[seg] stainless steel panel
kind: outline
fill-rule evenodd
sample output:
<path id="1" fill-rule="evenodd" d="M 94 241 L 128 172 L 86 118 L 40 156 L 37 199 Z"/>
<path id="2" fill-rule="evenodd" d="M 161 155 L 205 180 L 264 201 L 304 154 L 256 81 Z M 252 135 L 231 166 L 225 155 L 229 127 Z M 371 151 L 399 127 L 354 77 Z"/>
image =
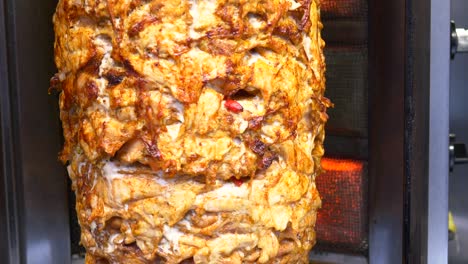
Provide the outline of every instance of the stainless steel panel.
<path id="1" fill-rule="evenodd" d="M 404 237 L 405 179 L 405 161 L 404 157 L 405 145 L 405 110 L 404 106 L 406 51 L 406 37 L 405 33 L 406 11 L 406 1 L 402 0 L 387 1 L 371 0 L 369 4 L 369 27 L 369 129 L 369 175 L 369 259 L 369 263 L 387 264 L 402 263 L 405 254 L 404 249 Z"/>
<path id="2" fill-rule="evenodd" d="M 405 259 L 406 263 L 446 263 L 448 238 L 447 222 L 448 214 L 447 206 L 448 196 L 448 109 L 450 38 L 450 21 L 449 16 L 450 2 L 441 0 L 412 0 L 408 10 L 410 18 L 407 23 L 409 47 L 407 57 L 410 62 L 407 68 L 407 84 L 409 88 L 406 92 L 406 110 L 409 114 L 405 121 L 407 129 L 406 141 L 411 147 L 407 150 L 405 155 L 408 161 L 405 170 L 407 174 L 408 204 L 406 208 L 407 216 L 405 220 L 407 237 L 405 242 L 407 255 Z"/>
<path id="3" fill-rule="evenodd" d="M 450 49 L 450 1 L 444 0 L 431 0 L 431 36 L 430 41 L 431 45 L 430 56 L 430 89 L 429 164 L 428 234 L 427 246 L 428 250 L 427 263 L 440 264 L 447 263 L 448 258 L 448 170 L 449 172 L 447 151 L 449 143 L 449 111 Z"/>

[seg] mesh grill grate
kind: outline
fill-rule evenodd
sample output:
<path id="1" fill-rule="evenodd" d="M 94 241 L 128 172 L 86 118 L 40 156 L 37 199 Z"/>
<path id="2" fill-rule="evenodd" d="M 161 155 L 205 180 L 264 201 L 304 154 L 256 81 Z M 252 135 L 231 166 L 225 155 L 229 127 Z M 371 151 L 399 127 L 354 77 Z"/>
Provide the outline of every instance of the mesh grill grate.
<path id="1" fill-rule="evenodd" d="M 368 245 L 368 210 L 367 205 L 368 179 L 366 158 L 368 157 L 368 22 L 368 2 L 364 0 L 323 0 L 321 4 L 321 12 L 324 24 L 323 37 L 327 44 L 325 52 L 327 68 L 326 76 L 327 80 L 326 95 L 336 106 L 328 111 L 330 118 L 326 128 L 327 138 L 325 142 L 327 154 L 342 158 L 346 157 L 351 159 L 338 159 L 324 158 L 322 164 L 325 172 L 316 179 L 317 188 L 322 198 L 322 208 L 319 212 L 316 226 L 317 232 L 317 245 L 315 251 L 335 252 L 340 253 L 367 255 Z"/>
<path id="2" fill-rule="evenodd" d="M 349 49 L 342 48 L 340 49 L 328 49 L 325 53 L 327 61 L 327 73 L 326 71 L 327 85 L 326 96 L 332 100 L 336 107 L 328 110 L 330 118 L 327 124 L 327 134 L 333 135 L 367 137 L 368 124 L 367 101 L 368 103 L 367 74 L 367 49 Z"/>

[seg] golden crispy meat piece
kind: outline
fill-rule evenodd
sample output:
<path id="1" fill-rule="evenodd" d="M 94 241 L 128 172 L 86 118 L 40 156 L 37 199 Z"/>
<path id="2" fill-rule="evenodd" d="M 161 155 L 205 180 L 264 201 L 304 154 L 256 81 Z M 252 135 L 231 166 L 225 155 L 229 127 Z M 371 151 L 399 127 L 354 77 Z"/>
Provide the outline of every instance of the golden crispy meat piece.
<path id="1" fill-rule="evenodd" d="M 65 145 L 60 157 L 66 163 L 77 197 L 77 212 L 82 231 L 81 241 L 87 251 L 85 263 L 307 263 L 307 254 L 315 242 L 314 228 L 317 210 L 321 203 L 314 181 L 320 170 L 320 160 L 323 154 L 324 125 L 327 119 L 326 108 L 331 104 L 323 95 L 325 88 L 323 46 L 318 0 L 254 0 L 248 1 L 214 0 L 60 0 L 54 18 L 56 36 L 55 59 L 59 72 L 51 79 L 52 87 L 60 91 L 60 106 Z"/>

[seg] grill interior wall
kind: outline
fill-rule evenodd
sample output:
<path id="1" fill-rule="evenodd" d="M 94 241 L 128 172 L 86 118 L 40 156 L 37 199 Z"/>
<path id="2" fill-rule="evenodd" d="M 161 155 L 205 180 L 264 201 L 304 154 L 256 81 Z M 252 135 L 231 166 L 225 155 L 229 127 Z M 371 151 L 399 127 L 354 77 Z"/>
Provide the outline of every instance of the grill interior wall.
<path id="1" fill-rule="evenodd" d="M 330 119 L 327 125 L 325 148 L 328 159 L 324 160 L 323 166 L 325 171 L 317 180 L 317 185 L 321 194 L 323 204 L 317 220 L 317 235 L 318 241 L 314 251 L 337 252 L 342 253 L 367 255 L 368 247 L 368 212 L 367 208 L 368 178 L 367 170 L 368 146 L 368 19 L 367 0 L 324 0 L 322 3 L 323 37 L 326 43 L 325 53 L 327 66 L 327 87 L 326 96 L 333 101 L 335 107 L 329 110 Z"/>

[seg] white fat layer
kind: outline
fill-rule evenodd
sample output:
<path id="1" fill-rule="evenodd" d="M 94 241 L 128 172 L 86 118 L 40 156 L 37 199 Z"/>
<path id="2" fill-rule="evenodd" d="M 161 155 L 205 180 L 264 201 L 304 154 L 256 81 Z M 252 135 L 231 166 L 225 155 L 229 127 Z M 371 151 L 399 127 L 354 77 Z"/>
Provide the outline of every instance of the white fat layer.
<path id="1" fill-rule="evenodd" d="M 244 213 L 249 208 L 250 200 L 249 202 L 250 188 L 249 184 L 242 184 L 241 186 L 237 186 L 231 182 L 227 182 L 217 189 L 209 192 L 197 195 L 194 205 L 197 206 L 202 206 L 206 210 L 212 212 L 231 211 L 235 211 Z"/>
<path id="2" fill-rule="evenodd" d="M 258 96 L 254 96 L 256 97 L 245 99 L 241 99 L 237 101 L 242 105 L 242 106 L 244 110 L 249 112 L 256 116 L 260 116 L 264 115 L 266 111 L 265 110 L 264 103 L 262 98 Z"/>
<path id="3" fill-rule="evenodd" d="M 118 233 L 110 236 L 106 247 L 105 250 L 106 253 L 111 253 L 115 251 L 115 246 L 116 248 L 114 241 L 120 234 Z M 116 243 L 121 243 L 123 242 L 123 238 L 122 238 Z"/>
<path id="4" fill-rule="evenodd" d="M 195 30 L 201 28 L 206 25 L 205 21 L 208 21 L 214 18 L 214 14 L 216 10 L 217 6 L 217 0 L 205 0 L 201 1 L 197 0 L 189 0 L 190 8 L 189 12 L 193 19 L 193 21 L 189 28 L 189 36 L 193 39 L 197 39 L 201 37 L 200 33 Z"/>
<path id="5" fill-rule="evenodd" d="M 184 118 L 184 105 L 181 103 L 177 101 L 174 101 L 173 104 L 174 107 L 177 111 L 177 116 L 179 120 L 179 121 L 183 122 L 185 121 Z"/>
<path id="6" fill-rule="evenodd" d="M 58 75 L 58 77 L 60 81 L 64 81 L 66 78 L 66 73 L 64 72 L 59 72 Z"/>
<path id="7" fill-rule="evenodd" d="M 158 247 L 161 250 L 166 253 L 170 253 L 171 252 L 170 249 L 170 245 L 169 241 L 165 238 L 162 238 Z"/>
<path id="8" fill-rule="evenodd" d="M 252 26 L 252 27 L 257 29 L 263 27 L 261 26 L 265 23 L 256 16 L 252 14 L 249 14 L 248 16 L 249 22 Z"/>
<path id="9" fill-rule="evenodd" d="M 191 230 L 192 228 L 191 222 L 187 219 L 187 215 L 184 219 L 179 222 L 180 225 L 184 226 L 187 230 Z"/>
<path id="10" fill-rule="evenodd" d="M 99 96 L 96 100 L 98 104 L 102 106 L 103 107 L 105 108 L 103 109 L 109 109 L 110 107 L 110 100 L 108 96 Z"/>
<path id="11" fill-rule="evenodd" d="M 163 24 L 164 31 L 169 32 L 170 32 L 170 38 L 166 43 L 170 45 L 172 41 L 183 41 L 186 37 L 186 35 L 185 34 L 180 32 L 180 24 L 176 23 L 172 23 L 172 20 L 171 22 Z M 164 40 L 163 43 L 165 42 Z"/>
<path id="12" fill-rule="evenodd" d="M 89 0 L 85 0 L 84 3 L 85 10 L 88 14 L 89 13 L 93 11 L 90 4 L 89 5 Z M 75 0 L 74 3 L 76 5 L 80 5 L 83 3 L 79 1 L 77 1 Z"/>
<path id="13" fill-rule="evenodd" d="M 311 155 L 314 147 L 314 141 L 313 143 L 314 138 L 312 133 L 310 132 L 306 132 L 302 137 L 303 144 L 302 142 L 301 147 L 302 145 L 305 149 L 304 148 L 306 154 Z"/>
<path id="14" fill-rule="evenodd" d="M 164 225 L 163 230 L 163 235 L 166 240 L 167 240 L 168 244 L 170 244 L 175 252 L 178 252 L 179 250 L 179 240 L 184 234 L 176 227 L 171 227 L 167 225 Z M 165 247 L 163 245 L 161 246 L 167 249 L 167 246 Z"/>
<path id="15" fill-rule="evenodd" d="M 127 171 L 131 171 L 132 169 L 128 167 L 119 165 L 114 162 L 108 161 L 107 161 L 103 167 L 102 170 L 102 174 L 105 179 L 111 182 L 115 179 L 119 179 L 123 178 L 126 174 L 120 172 L 124 170 Z"/>
<path id="16" fill-rule="evenodd" d="M 239 133 L 244 133 L 248 127 L 249 124 L 248 121 L 247 121 L 243 119 L 240 120 L 239 129 Z"/>
<path id="17" fill-rule="evenodd" d="M 240 186 L 236 186 L 234 183 L 228 182 L 223 185 L 219 188 L 209 192 L 201 194 L 196 197 L 196 201 L 195 204 L 202 204 L 202 201 L 207 198 L 207 199 L 218 198 L 247 198 L 250 192 L 250 191 L 247 184 L 244 184 Z"/>
<path id="18" fill-rule="evenodd" d="M 105 70 L 111 68 L 113 66 L 114 62 L 115 61 L 111 58 L 111 54 L 110 52 L 105 54 L 101 62 L 99 69 L 99 76 L 102 76 Z"/>
<path id="19" fill-rule="evenodd" d="M 111 253 L 115 251 L 115 245 L 113 241 L 114 238 L 115 240 L 115 236 L 113 235 L 111 235 L 109 239 L 106 247 L 105 250 L 106 253 Z"/>
<path id="20" fill-rule="evenodd" d="M 213 193 L 217 196 L 220 197 L 224 196 L 235 197 L 246 197 L 250 194 L 249 193 L 248 185 L 246 184 L 240 185 L 242 186 L 237 186 L 233 183 L 227 183 L 222 186 L 222 187 L 208 193 Z"/>
<path id="21" fill-rule="evenodd" d="M 296 62 L 303 70 L 307 70 L 307 67 L 302 61 L 296 60 Z"/>
<path id="22" fill-rule="evenodd" d="M 119 28 L 120 28 L 121 23 L 121 19 L 120 18 L 116 18 L 114 21 L 116 27 Z"/>
<path id="23" fill-rule="evenodd" d="M 152 179 L 158 184 L 162 186 L 166 186 L 170 188 L 167 190 L 173 190 L 172 187 L 176 185 L 178 183 L 177 178 L 181 176 L 182 175 L 176 175 L 172 178 L 164 178 L 164 172 L 160 170 L 153 173 L 156 173 Z M 194 181 L 190 180 L 186 182 L 188 183 L 191 184 L 198 184 Z"/>
<path id="24" fill-rule="evenodd" d="M 157 103 L 163 107 L 170 110 L 175 117 L 178 121 L 183 122 L 185 121 L 184 116 L 184 106 L 180 101 L 165 93 L 154 92 L 150 93 L 150 95 L 151 100 L 155 103 Z"/>
<path id="25" fill-rule="evenodd" d="M 266 61 L 263 56 L 262 56 L 257 52 L 251 52 L 250 55 L 249 60 L 248 58 L 247 64 L 250 66 L 254 64 L 259 60 L 261 59 L 262 60 Z"/>
<path id="26" fill-rule="evenodd" d="M 73 171 L 70 164 L 69 166 L 68 164 L 67 169 L 68 174 L 71 178 L 75 178 L 71 176 L 75 175 L 74 174 Z"/>
<path id="27" fill-rule="evenodd" d="M 114 244 L 109 242 L 106 248 L 105 247 L 105 252 L 107 253 L 111 253 L 115 251 L 115 246 Z"/>
<path id="28" fill-rule="evenodd" d="M 168 186 L 173 183 L 174 183 L 174 180 L 169 180 L 169 181 L 163 178 L 161 177 L 163 177 L 163 173 L 162 171 L 158 171 L 158 173 L 157 173 L 159 177 L 155 177 L 154 180 L 157 183 L 162 186 Z"/>
<path id="29" fill-rule="evenodd" d="M 104 54 L 99 70 L 99 76 L 102 76 L 104 70 L 110 68 L 114 63 L 113 58 L 112 60 L 111 55 L 113 48 L 111 40 L 108 36 L 104 35 L 99 35 L 94 39 L 94 43 Z"/>
<path id="30" fill-rule="evenodd" d="M 167 132 L 169 135 L 173 140 L 174 142 L 177 139 L 180 131 L 181 125 L 181 123 L 177 123 L 175 124 L 174 124 L 166 126 Z"/>
<path id="31" fill-rule="evenodd" d="M 275 120 L 272 124 L 267 124 L 263 126 L 262 125 L 261 131 L 263 132 L 261 135 L 262 140 L 266 143 L 268 144 L 272 144 L 276 141 L 275 140 L 277 133 L 281 131 L 279 128 L 281 128 L 281 124 L 279 121 Z"/>
<path id="32" fill-rule="evenodd" d="M 107 81 L 103 78 L 99 78 L 94 82 L 97 84 L 98 90 L 98 97 L 96 100 L 97 103 L 102 106 L 106 109 L 109 109 L 110 107 L 110 100 L 108 95 L 106 91 L 107 83 Z"/>
<path id="33" fill-rule="evenodd" d="M 96 230 L 97 226 L 96 222 L 94 221 L 92 221 L 90 225 L 91 232 L 94 232 Z"/>
<path id="34" fill-rule="evenodd" d="M 311 51 L 311 41 L 310 37 L 305 34 L 303 34 L 303 39 L 302 41 L 305 52 L 308 59 L 309 60 L 311 60 L 312 56 Z"/>
<path id="35" fill-rule="evenodd" d="M 104 95 L 106 91 L 107 83 L 107 81 L 103 78 L 99 78 L 95 80 L 95 82 L 99 90 L 99 95 Z"/>
<path id="36" fill-rule="evenodd" d="M 78 172 L 79 174 L 83 174 L 86 173 L 87 175 L 87 177 L 91 177 L 92 171 L 92 166 L 88 166 L 88 171 L 86 172 L 83 171 L 83 169 L 86 165 L 86 162 L 80 162 L 78 165 Z M 67 168 L 68 173 L 71 178 L 74 178 L 74 173 L 71 167 L 71 165 L 70 164 Z M 91 188 L 91 190 L 93 190 L 97 183 L 97 177 L 93 177 L 93 184 Z"/>
<path id="37" fill-rule="evenodd" d="M 92 191 L 95 187 L 97 183 L 97 178 L 94 174 L 93 179 L 93 184 L 90 190 Z M 88 175 L 92 174 L 91 173 L 91 165 L 89 168 Z"/>
<path id="38" fill-rule="evenodd" d="M 112 235 L 111 235 L 109 239 L 110 242 L 113 243 L 114 243 L 115 239 L 121 234 L 117 233 Z M 120 240 L 115 242 L 120 243 L 122 242 L 122 239 L 118 239 Z"/>
<path id="39" fill-rule="evenodd" d="M 294 10 L 302 6 L 303 5 L 293 0 L 287 0 L 291 5 L 289 9 L 290 10 Z"/>
<path id="40" fill-rule="evenodd" d="M 86 165 L 86 163 L 84 162 L 80 162 L 78 165 L 78 172 L 80 173 L 84 173 L 82 171 L 83 167 L 87 166 Z"/>
<path id="41" fill-rule="evenodd" d="M 110 100 L 108 96 L 99 96 L 96 100 L 98 104 L 102 106 L 103 107 L 105 108 L 103 109 L 109 109 L 110 107 Z"/>
<path id="42" fill-rule="evenodd" d="M 123 177 L 123 176 L 125 176 L 120 173 L 119 172 L 119 167 L 114 164 L 116 163 L 112 162 L 108 162 L 110 161 L 106 162 L 102 169 L 103 175 L 107 180 L 111 181 L 115 179 L 119 179 Z"/>

